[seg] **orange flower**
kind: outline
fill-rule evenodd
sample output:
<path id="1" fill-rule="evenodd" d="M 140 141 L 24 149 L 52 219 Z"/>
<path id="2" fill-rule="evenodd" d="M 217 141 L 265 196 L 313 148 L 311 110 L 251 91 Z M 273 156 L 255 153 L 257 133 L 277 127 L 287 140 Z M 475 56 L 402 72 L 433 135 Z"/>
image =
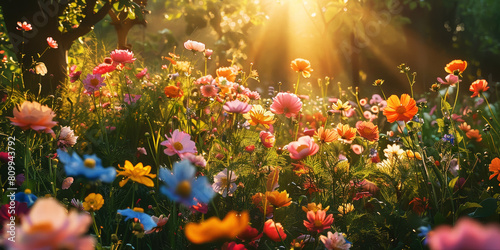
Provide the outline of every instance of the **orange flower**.
<path id="1" fill-rule="evenodd" d="M 167 86 L 164 88 L 164 92 L 166 96 L 167 97 L 171 98 L 175 98 L 182 97 L 183 95 L 183 91 L 179 87 L 171 85 L 172 86 Z"/>
<path id="2" fill-rule="evenodd" d="M 265 199 L 265 195 L 262 193 L 256 193 L 256 194 L 252 196 L 252 202 L 263 214 L 264 212 L 264 201 L 268 201 L 266 200 Z M 267 204 L 266 211 L 266 215 L 270 214 L 271 213 L 274 211 L 274 207 L 270 204 Z"/>
<path id="3" fill-rule="evenodd" d="M 473 95 L 470 97 L 472 98 L 479 95 L 483 92 L 489 89 L 488 84 L 489 83 L 485 80 L 475 80 L 470 86 L 469 90 L 473 92 Z"/>
<path id="4" fill-rule="evenodd" d="M 265 222 L 263 231 L 267 237 L 276 242 L 283 241 L 285 240 L 287 236 L 284 231 L 284 229 L 281 223 L 275 223 L 274 219 L 270 219 Z"/>
<path id="5" fill-rule="evenodd" d="M 265 110 L 261 105 L 253 105 L 251 110 L 243 115 L 244 118 L 247 119 L 250 125 L 255 126 L 262 124 L 268 130 L 269 126 L 275 122 L 274 118 L 274 114 L 270 111 Z"/>
<path id="6" fill-rule="evenodd" d="M 489 177 L 490 181 L 493 177 L 497 176 L 497 180 L 500 181 L 500 159 L 497 157 L 491 161 L 491 162 L 489 166 L 489 171 L 494 173 Z M 500 187 L 500 184 L 499 185 Z"/>
<path id="7" fill-rule="evenodd" d="M 372 122 L 368 122 L 362 121 L 364 122 L 358 122 L 356 125 L 357 131 L 360 135 L 362 137 L 372 142 L 376 141 L 379 139 L 379 135 L 378 126 L 374 125 Z"/>
<path id="8" fill-rule="evenodd" d="M 318 137 L 319 141 L 322 143 L 327 143 L 335 141 L 338 139 L 338 135 L 336 130 L 330 129 L 325 129 L 324 127 L 320 127 L 315 133 L 315 136 Z"/>
<path id="9" fill-rule="evenodd" d="M 482 137 L 480 133 L 479 134 L 479 130 L 475 129 L 473 129 L 469 130 L 466 134 L 466 135 L 469 139 L 474 140 L 477 142 L 478 142 L 482 141 Z"/>
<path id="10" fill-rule="evenodd" d="M 232 67 L 221 67 L 216 70 L 217 77 L 223 77 L 227 79 L 228 81 L 233 82 L 236 80 L 236 77 L 238 73 L 236 69 Z"/>
<path id="11" fill-rule="evenodd" d="M 309 78 L 311 75 L 311 73 L 313 70 L 309 61 L 301 58 L 297 58 L 291 62 L 291 67 L 294 71 L 298 72 L 302 72 L 303 77 L 305 78 Z"/>
<path id="12" fill-rule="evenodd" d="M 286 190 L 280 193 L 279 191 L 266 192 L 267 199 L 269 203 L 270 203 L 277 208 L 281 207 L 285 207 L 291 205 L 291 200 L 293 199 L 289 198 L 289 195 Z"/>
<path id="13" fill-rule="evenodd" d="M 13 111 L 14 117 L 10 118 L 12 124 L 19 127 L 24 130 L 31 129 L 38 131 L 43 131 L 47 133 L 54 133 L 52 129 L 57 123 L 57 122 L 51 120 L 57 115 L 48 106 L 42 105 L 38 102 L 34 102 L 24 101 L 21 105 L 16 107 Z"/>
<path id="14" fill-rule="evenodd" d="M 245 211 L 239 214 L 235 211 L 230 211 L 225 217 L 222 221 L 216 217 L 212 217 L 205 221 L 200 223 L 196 223 L 192 222 L 187 224 L 185 227 L 185 232 L 186 238 L 190 241 L 195 244 L 201 244 L 215 241 L 221 239 L 232 239 L 245 230 L 249 222 L 249 214 Z"/>
<path id="15" fill-rule="evenodd" d="M 338 136 L 341 137 L 338 139 L 342 141 L 345 143 L 352 143 L 352 142 L 356 136 L 357 129 L 356 128 L 352 128 L 347 124 L 344 125 L 339 123 L 336 128 Z"/>
<path id="16" fill-rule="evenodd" d="M 407 122 L 411 120 L 416 113 L 418 112 L 418 108 L 414 99 L 407 94 L 403 94 L 401 97 L 401 100 L 395 95 L 390 96 L 387 100 L 387 107 L 383 110 L 383 114 L 387 117 L 388 122 L 392 123 L 396 121 L 403 121 Z"/>
<path id="17" fill-rule="evenodd" d="M 471 126 L 469 125 L 465 122 L 464 122 L 458 126 L 460 130 L 461 130 L 466 133 L 470 130 L 471 130 Z"/>
<path id="18" fill-rule="evenodd" d="M 316 203 L 308 203 L 307 207 L 303 206 L 302 205 L 302 210 L 307 213 L 307 212 L 312 211 L 315 213 L 319 210 L 321 210 L 325 211 L 325 212 L 329 210 L 330 206 L 328 206 L 324 209 L 323 210 L 322 205 L 320 202 L 317 206 Z"/>
<path id="19" fill-rule="evenodd" d="M 450 74 L 454 74 L 455 72 L 456 71 L 461 74 L 467 67 L 467 63 L 466 61 L 458 60 L 454 60 L 452 61 L 445 66 L 447 67 L 444 68 L 446 72 Z"/>

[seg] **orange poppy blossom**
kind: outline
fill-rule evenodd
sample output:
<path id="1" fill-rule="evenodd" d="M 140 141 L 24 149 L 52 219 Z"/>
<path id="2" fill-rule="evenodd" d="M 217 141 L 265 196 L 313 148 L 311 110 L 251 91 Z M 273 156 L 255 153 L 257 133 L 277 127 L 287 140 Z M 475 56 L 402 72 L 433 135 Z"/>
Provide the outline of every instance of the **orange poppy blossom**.
<path id="1" fill-rule="evenodd" d="M 407 94 L 403 94 L 400 99 L 395 95 L 390 96 L 387 100 L 387 107 L 383 109 L 383 113 L 387 118 L 388 122 L 392 123 L 396 121 L 403 121 L 407 122 L 411 120 L 416 113 L 418 112 L 418 108 L 414 99 Z"/>
<path id="2" fill-rule="evenodd" d="M 494 173 L 489 177 L 490 180 L 497 176 L 497 180 L 500 181 L 500 159 L 497 157 L 493 159 L 489 165 L 489 171 Z M 499 185 L 500 187 L 500 184 Z"/>
<path id="3" fill-rule="evenodd" d="M 447 67 L 444 68 L 447 73 L 451 74 L 455 74 L 455 72 L 458 72 L 460 75 L 467 67 L 467 62 L 462 60 L 454 60 L 452 61 L 445 66 Z"/>
<path id="4" fill-rule="evenodd" d="M 195 244 L 201 244 L 215 241 L 221 239 L 233 239 L 247 228 L 249 221 L 249 215 L 246 211 L 239 213 L 235 211 L 230 211 L 225 217 L 222 221 L 218 218 L 214 216 L 203 222 L 199 223 L 189 222 L 185 227 L 185 235 L 187 239 L 191 242 Z"/>
<path id="5" fill-rule="evenodd" d="M 337 140 L 338 138 L 338 134 L 336 130 L 332 129 L 325 129 L 322 125 L 315 133 L 315 135 L 321 143 L 329 143 Z"/>
<path id="6" fill-rule="evenodd" d="M 290 64 L 292 69 L 297 72 L 301 72 L 304 78 L 308 78 L 311 76 L 311 72 L 313 72 L 313 70 L 309 61 L 305 59 L 299 58 L 298 58 L 290 62 L 292 63 Z"/>
<path id="7" fill-rule="evenodd" d="M 266 192 L 267 199 L 269 203 L 276 207 L 276 208 L 289 206 L 291 203 L 292 198 L 289 198 L 289 195 L 286 190 L 282 192 L 274 191 L 270 192 Z"/>
<path id="8" fill-rule="evenodd" d="M 466 136 L 470 139 L 475 141 L 478 142 L 482 141 L 482 137 L 480 133 L 479 134 L 479 130 L 475 129 L 472 129 L 467 132 L 466 131 Z"/>
<path id="9" fill-rule="evenodd" d="M 338 136 L 339 136 L 339 140 L 345 143 L 351 144 L 354 139 L 355 139 L 357 130 L 356 128 L 352 128 L 347 124 L 344 125 L 339 123 L 336 128 Z"/>
<path id="10" fill-rule="evenodd" d="M 164 92 L 166 96 L 166 97 L 171 98 L 175 98 L 182 97 L 183 95 L 183 90 L 180 88 L 176 86 L 172 85 L 168 86 L 167 85 L 164 89 Z"/>
<path id="11" fill-rule="evenodd" d="M 274 118 L 274 114 L 270 111 L 266 110 L 260 105 L 253 105 L 251 110 L 243 115 L 244 118 L 247 119 L 250 125 L 255 126 L 261 124 L 267 129 L 269 128 L 272 123 L 273 125 L 275 121 Z"/>
<path id="12" fill-rule="evenodd" d="M 233 67 L 221 67 L 217 69 L 216 72 L 217 77 L 223 77 L 227 79 L 228 81 L 233 82 L 236 80 L 236 75 L 237 77 L 238 72 L 237 68 Z"/>
<path id="13" fill-rule="evenodd" d="M 472 98 L 476 96 L 478 96 L 483 92 L 489 89 L 488 84 L 489 83 L 485 80 L 476 80 L 470 85 L 469 90 L 474 93 L 473 94 L 471 97 Z"/>
<path id="14" fill-rule="evenodd" d="M 372 142 L 379 140 L 379 133 L 378 126 L 375 125 L 371 122 L 361 121 L 356 123 L 357 132 L 361 135 L 360 136 Z"/>

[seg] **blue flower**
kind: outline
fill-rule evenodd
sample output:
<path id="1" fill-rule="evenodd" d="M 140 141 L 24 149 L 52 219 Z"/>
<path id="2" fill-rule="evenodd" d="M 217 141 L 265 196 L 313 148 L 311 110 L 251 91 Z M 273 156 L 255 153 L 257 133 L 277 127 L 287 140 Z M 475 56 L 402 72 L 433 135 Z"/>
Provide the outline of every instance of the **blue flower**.
<path id="1" fill-rule="evenodd" d="M 442 139 L 442 140 L 446 142 L 447 141 L 451 143 L 453 146 L 454 144 L 454 139 L 455 139 L 453 135 L 451 134 L 445 134 Z"/>
<path id="2" fill-rule="evenodd" d="M 423 237 L 425 238 L 423 242 L 424 245 L 427 245 L 427 236 L 428 234 L 431 230 L 431 226 L 430 225 L 426 226 L 422 226 L 417 229 L 421 232 L 416 236 Z"/>
<path id="3" fill-rule="evenodd" d="M 37 199 L 37 197 L 33 194 L 32 194 L 30 189 L 26 189 L 24 192 L 20 192 L 15 194 L 15 200 L 19 202 L 22 202 L 27 203 L 28 207 L 30 207 L 34 204 Z"/>
<path id="4" fill-rule="evenodd" d="M 181 203 L 188 207 L 195 205 L 199 202 L 202 203 L 208 203 L 214 197 L 215 193 L 205 176 L 195 178 L 195 174 L 196 170 L 188 160 L 184 160 L 180 162 L 174 163 L 173 172 L 163 168 L 160 169 L 159 178 L 165 184 L 159 190 L 168 197 L 172 201 Z"/>
<path id="5" fill-rule="evenodd" d="M 83 176 L 88 179 L 92 181 L 99 180 L 106 183 L 112 183 L 116 176 L 116 169 L 113 167 L 103 168 L 101 161 L 97 156 L 93 155 L 84 155 L 84 161 L 76 154 L 71 155 L 66 152 L 62 150 L 58 149 L 57 151 L 59 159 L 64 165 L 65 171 L 68 176 Z"/>
<path id="6" fill-rule="evenodd" d="M 145 213 L 144 213 L 142 208 L 134 208 L 134 210 L 131 209 L 117 210 L 117 213 L 122 215 L 126 217 L 125 220 L 126 221 L 130 219 L 135 218 L 139 219 L 139 220 L 144 227 L 144 230 L 147 231 L 152 229 L 158 225 L 154 222 L 154 221 L 151 216 Z"/>

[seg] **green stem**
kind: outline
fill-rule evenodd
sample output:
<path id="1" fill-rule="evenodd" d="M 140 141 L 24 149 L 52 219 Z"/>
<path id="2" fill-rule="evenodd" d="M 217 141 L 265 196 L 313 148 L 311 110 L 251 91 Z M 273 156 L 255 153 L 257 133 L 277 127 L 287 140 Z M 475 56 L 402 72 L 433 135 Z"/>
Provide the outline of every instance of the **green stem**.
<path id="1" fill-rule="evenodd" d="M 298 72 L 297 82 L 296 82 L 294 94 L 297 94 L 298 90 L 298 88 L 300 80 L 300 72 Z"/>
<path id="2" fill-rule="evenodd" d="M 451 114 L 453 114 L 455 108 L 457 103 L 459 91 L 459 86 L 460 86 L 459 82 L 456 83 L 457 87 L 456 94 L 455 98 L 454 103 Z"/>

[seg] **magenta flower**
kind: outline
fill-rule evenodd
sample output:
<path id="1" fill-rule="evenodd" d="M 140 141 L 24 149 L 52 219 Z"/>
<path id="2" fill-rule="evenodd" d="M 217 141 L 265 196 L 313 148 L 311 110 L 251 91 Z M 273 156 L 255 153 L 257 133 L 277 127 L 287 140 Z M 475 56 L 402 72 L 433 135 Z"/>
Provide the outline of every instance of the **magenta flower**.
<path id="1" fill-rule="evenodd" d="M 80 71 L 76 71 L 77 65 L 74 65 L 70 67 L 70 71 L 69 75 L 70 79 L 70 82 L 73 83 L 78 80 L 79 80 L 80 76 L 82 72 Z"/>
<path id="2" fill-rule="evenodd" d="M 302 136 L 296 141 L 290 142 L 287 147 L 288 150 L 291 158 L 296 160 L 300 160 L 308 156 L 313 155 L 319 150 L 319 147 L 310 136 Z"/>
<path id="3" fill-rule="evenodd" d="M 273 98 L 273 102 L 270 108 L 271 111 L 276 114 L 285 114 L 285 116 L 289 118 L 293 116 L 294 117 L 299 113 L 302 107 L 302 103 L 297 95 L 289 93 L 279 92 L 277 96 Z"/>
<path id="4" fill-rule="evenodd" d="M 139 72 L 140 73 L 136 74 L 136 78 L 141 79 L 146 75 L 148 70 L 146 69 L 148 68 L 145 68 Z"/>
<path id="5" fill-rule="evenodd" d="M 210 84 L 205 85 L 201 86 L 200 91 L 201 89 L 201 93 L 204 97 L 211 98 L 209 97 L 214 97 L 216 96 L 218 92 L 218 87 L 217 89 L 216 85 Z"/>
<path id="6" fill-rule="evenodd" d="M 191 153 L 196 154 L 197 152 L 195 142 L 190 139 L 191 137 L 190 135 L 177 129 L 172 133 L 171 137 L 167 137 L 167 140 L 162 142 L 161 145 L 168 147 L 164 150 L 164 153 L 170 156 L 172 156 L 176 154 L 180 156 L 187 153 Z"/>
<path id="7" fill-rule="evenodd" d="M 82 80 L 83 84 L 84 82 L 84 88 L 88 91 L 86 92 L 94 93 L 92 92 L 99 90 L 101 86 L 102 87 L 106 85 L 104 82 L 104 78 L 100 75 L 102 74 L 88 74 L 86 78 L 87 79 Z"/>
<path id="8" fill-rule="evenodd" d="M 128 104 L 130 105 L 131 103 L 135 103 L 140 99 L 142 95 L 128 94 L 124 94 L 124 101 Z"/>
<path id="9" fill-rule="evenodd" d="M 237 113 L 241 114 L 246 113 L 251 110 L 252 106 L 246 103 L 239 100 L 235 100 L 233 101 L 229 101 L 224 104 L 223 108 L 226 112 L 231 113 Z"/>
<path id="10" fill-rule="evenodd" d="M 459 80 L 459 77 L 453 74 L 450 74 L 445 77 L 445 82 L 442 78 L 438 77 L 437 80 L 440 84 L 447 85 L 455 85 L 457 83 L 461 82 L 461 80 Z"/>
<path id="11" fill-rule="evenodd" d="M 334 219 L 333 218 L 333 214 L 326 216 L 326 212 L 323 210 L 318 210 L 315 212 L 311 210 L 307 212 L 307 217 L 308 221 L 304 220 L 303 223 L 306 228 L 311 232 L 319 233 L 326 229 L 330 228 L 330 227 L 333 223 Z"/>
<path id="12" fill-rule="evenodd" d="M 113 64 L 118 64 L 133 63 L 136 59 L 134 56 L 133 52 L 127 50 L 123 50 L 115 49 L 115 50 L 111 52 L 110 56 L 113 61 Z"/>
<path id="13" fill-rule="evenodd" d="M 113 64 L 103 63 L 101 63 L 93 69 L 93 74 L 104 74 L 108 73 L 113 72 L 116 68 Z"/>
<path id="14" fill-rule="evenodd" d="M 189 50 L 200 52 L 203 52 L 205 49 L 205 44 L 198 42 L 190 40 L 189 40 L 184 43 L 184 47 Z"/>
<path id="15" fill-rule="evenodd" d="M 497 249 L 500 244 L 500 227 L 496 225 L 487 225 L 485 226 L 469 218 L 461 218 L 453 228 L 449 226 L 441 226 L 433 230 L 427 234 L 427 241 L 430 248 L 435 250 L 448 249 L 446 250 L 461 249 Z"/>

